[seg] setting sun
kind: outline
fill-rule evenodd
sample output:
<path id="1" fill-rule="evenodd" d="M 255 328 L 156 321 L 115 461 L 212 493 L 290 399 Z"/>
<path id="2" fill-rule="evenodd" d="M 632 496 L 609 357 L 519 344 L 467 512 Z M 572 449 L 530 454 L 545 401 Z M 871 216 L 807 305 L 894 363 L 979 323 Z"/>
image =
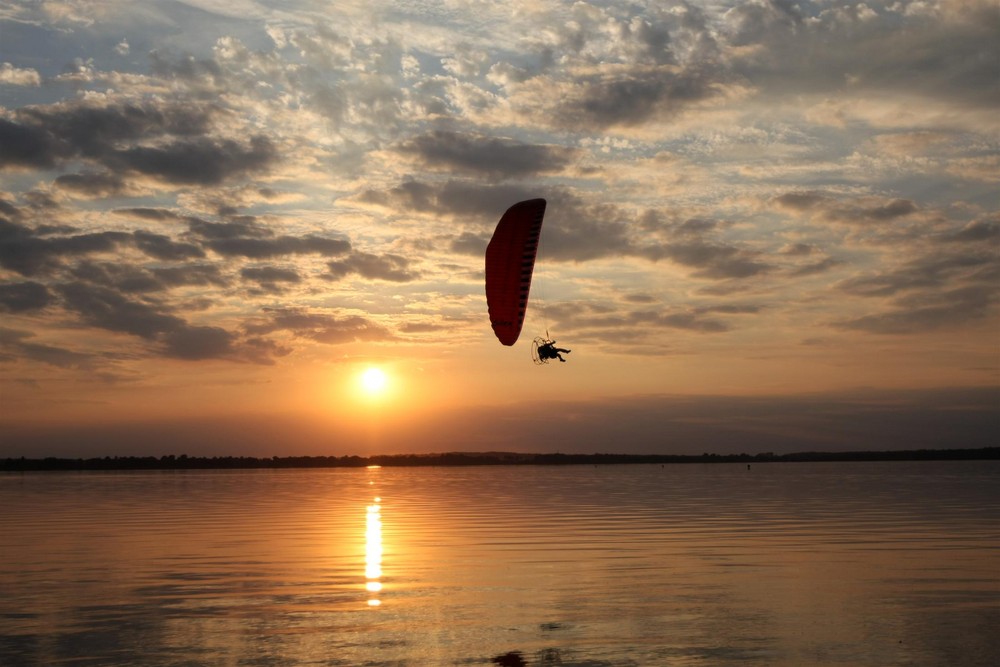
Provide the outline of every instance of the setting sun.
<path id="1" fill-rule="evenodd" d="M 365 392 L 371 395 L 377 395 L 382 393 L 386 388 L 388 381 L 386 374 L 381 369 L 372 367 L 363 372 L 360 378 L 360 382 L 362 387 Z"/>

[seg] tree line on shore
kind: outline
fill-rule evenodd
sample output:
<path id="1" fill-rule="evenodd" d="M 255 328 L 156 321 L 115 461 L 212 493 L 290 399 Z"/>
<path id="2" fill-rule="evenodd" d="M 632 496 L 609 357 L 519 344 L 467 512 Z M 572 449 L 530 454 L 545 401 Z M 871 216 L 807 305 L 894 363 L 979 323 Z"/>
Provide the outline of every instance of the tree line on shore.
<path id="1" fill-rule="evenodd" d="M 0 471 L 165 470 L 216 469 L 358 468 L 372 466 L 399 467 L 428 466 L 537 465 L 679 464 L 700 463 L 743 463 L 866 461 L 957 460 L 1000 460 L 1000 446 L 974 449 L 936 449 L 833 452 L 803 452 L 786 454 L 762 453 L 679 455 L 597 453 L 589 454 L 490 452 L 461 452 L 359 456 L 296 456 L 278 457 L 219 456 L 207 457 L 182 455 L 146 456 L 110 456 L 90 458 L 0 458 Z"/>

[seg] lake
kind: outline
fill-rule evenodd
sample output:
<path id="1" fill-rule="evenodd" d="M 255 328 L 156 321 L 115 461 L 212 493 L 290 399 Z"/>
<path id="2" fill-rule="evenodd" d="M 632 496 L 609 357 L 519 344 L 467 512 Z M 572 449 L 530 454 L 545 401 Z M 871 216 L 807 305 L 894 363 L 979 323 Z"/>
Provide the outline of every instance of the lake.
<path id="1" fill-rule="evenodd" d="M 300 470 L 0 474 L 0 665 L 22 665 L 576 665 L 993 666 L 1000 663 L 1000 461 L 966 462 L 793 463 L 646 465 L 445 467 Z"/>

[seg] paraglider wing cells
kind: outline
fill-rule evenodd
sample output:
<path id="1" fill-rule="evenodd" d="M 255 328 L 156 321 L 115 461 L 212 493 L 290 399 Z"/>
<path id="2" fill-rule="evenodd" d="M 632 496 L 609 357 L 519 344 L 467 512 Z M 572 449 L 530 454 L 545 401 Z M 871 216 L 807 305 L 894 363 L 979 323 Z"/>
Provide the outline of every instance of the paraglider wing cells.
<path id="1" fill-rule="evenodd" d="M 492 327 L 501 344 L 512 346 L 518 339 L 526 312 L 531 281 L 546 204 L 545 199 L 534 199 L 516 203 L 504 213 L 487 248 L 485 265 L 487 302 Z"/>

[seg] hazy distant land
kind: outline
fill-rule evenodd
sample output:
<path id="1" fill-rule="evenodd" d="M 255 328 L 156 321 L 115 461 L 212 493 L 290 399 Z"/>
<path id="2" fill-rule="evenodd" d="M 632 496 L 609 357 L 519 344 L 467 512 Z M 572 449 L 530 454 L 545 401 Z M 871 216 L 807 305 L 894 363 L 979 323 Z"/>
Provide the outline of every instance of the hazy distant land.
<path id="1" fill-rule="evenodd" d="M 704 453 L 697 455 L 517 453 L 513 452 L 462 452 L 360 456 L 298 456 L 261 458 L 240 456 L 196 457 L 185 455 L 107 457 L 99 458 L 8 458 L 0 460 L 0 471 L 231 469 L 354 468 L 372 466 L 398 467 L 427 466 L 537 465 L 679 464 L 702 463 L 742 463 L 870 461 L 963 460 L 1000 460 L 1000 446 L 973 449 L 931 449 L 874 451 L 735 454 L 725 455 Z"/>

